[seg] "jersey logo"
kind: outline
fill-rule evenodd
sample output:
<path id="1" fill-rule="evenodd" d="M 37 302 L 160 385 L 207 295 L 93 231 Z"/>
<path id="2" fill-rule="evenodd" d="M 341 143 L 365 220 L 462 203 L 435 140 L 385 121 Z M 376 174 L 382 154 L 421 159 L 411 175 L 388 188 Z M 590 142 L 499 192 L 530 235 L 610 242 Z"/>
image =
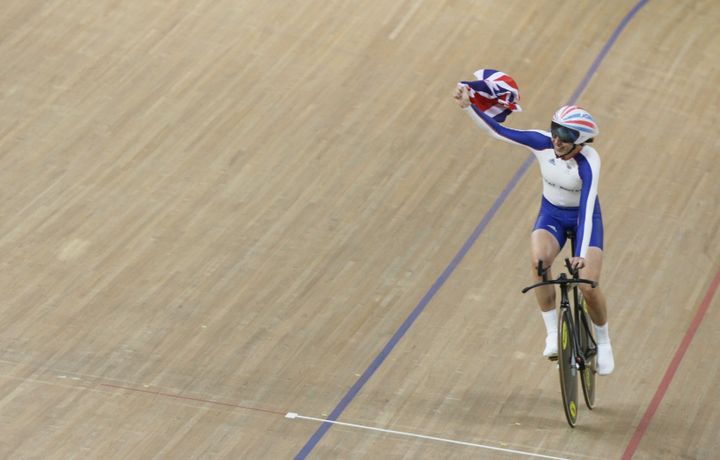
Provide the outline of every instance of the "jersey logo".
<path id="1" fill-rule="evenodd" d="M 548 227 L 553 230 L 553 232 L 557 233 L 557 228 L 555 226 L 548 224 Z"/>

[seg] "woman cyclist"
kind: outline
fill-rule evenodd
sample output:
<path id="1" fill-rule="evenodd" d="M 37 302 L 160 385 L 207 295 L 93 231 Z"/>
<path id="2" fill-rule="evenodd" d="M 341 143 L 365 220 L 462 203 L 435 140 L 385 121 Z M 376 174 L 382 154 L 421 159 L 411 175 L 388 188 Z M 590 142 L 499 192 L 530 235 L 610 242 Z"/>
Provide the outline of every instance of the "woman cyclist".
<path id="1" fill-rule="evenodd" d="M 580 269 L 580 277 L 598 282 L 601 270 L 603 253 L 603 229 L 600 205 L 597 196 L 600 167 L 600 159 L 596 150 L 588 145 L 600 132 L 590 113 L 577 106 L 563 106 L 553 115 L 550 132 L 538 130 L 516 130 L 503 126 L 471 104 L 467 85 L 459 85 L 454 96 L 458 103 L 477 125 L 495 138 L 530 149 L 538 160 L 543 180 L 543 190 L 540 210 L 531 235 L 531 248 L 533 275 L 537 282 L 541 280 L 537 270 L 539 262 L 549 269 L 566 241 L 566 230 L 575 230 L 576 242 L 571 261 L 573 268 Z M 600 288 L 582 284 L 580 288 L 587 302 L 589 314 L 595 326 L 598 354 L 597 372 L 601 375 L 611 374 L 615 366 L 608 332 L 606 300 Z M 554 286 L 544 286 L 534 290 L 546 326 L 547 336 L 543 355 L 548 358 L 557 356 L 557 318 Z"/>

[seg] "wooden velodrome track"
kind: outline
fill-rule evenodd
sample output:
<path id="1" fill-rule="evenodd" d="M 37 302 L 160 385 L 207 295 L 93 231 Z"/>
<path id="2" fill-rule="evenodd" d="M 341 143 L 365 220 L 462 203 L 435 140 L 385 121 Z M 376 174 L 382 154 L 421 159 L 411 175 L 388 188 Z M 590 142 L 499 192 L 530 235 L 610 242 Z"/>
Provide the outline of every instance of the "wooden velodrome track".
<path id="1" fill-rule="evenodd" d="M 533 458 L 529 454 L 578 459 L 712 459 L 720 452 L 720 294 L 715 294 L 720 268 L 720 116 L 720 4 L 715 0 L 684 2 L 650 0 L 633 14 L 634 1 L 328 1 L 280 2 L 217 0 L 5 0 L 0 15 L 0 251 L 0 458 L 87 458 L 400 459 Z M 579 91 L 578 102 L 596 115 L 602 132 L 595 145 L 604 160 L 600 192 L 604 212 L 606 253 L 602 280 L 608 296 L 617 372 L 599 380 L 597 410 L 580 409 L 578 428 L 570 429 L 563 418 L 556 367 L 540 357 L 545 332 L 533 298 L 519 293 L 529 282 L 529 233 L 541 195 L 536 165 L 523 173 L 528 151 L 487 138 L 457 107 L 451 97 L 454 85 L 480 67 L 500 68 L 519 81 L 524 111 L 509 118 L 509 127 L 546 129 L 552 112 Z M 351 425 L 320 423 L 328 418 Z"/>

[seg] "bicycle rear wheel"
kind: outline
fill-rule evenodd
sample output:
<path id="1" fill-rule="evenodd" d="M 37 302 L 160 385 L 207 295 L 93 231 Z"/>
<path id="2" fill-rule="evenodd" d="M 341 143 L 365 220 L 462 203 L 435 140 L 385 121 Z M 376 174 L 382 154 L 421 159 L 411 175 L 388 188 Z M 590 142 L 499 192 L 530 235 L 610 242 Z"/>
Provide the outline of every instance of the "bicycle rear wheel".
<path id="1" fill-rule="evenodd" d="M 578 305 L 575 317 L 576 324 L 575 324 L 579 337 L 579 346 L 584 358 L 584 368 L 581 373 L 581 382 L 585 401 L 588 408 L 592 410 L 595 402 L 596 380 L 597 356 L 597 348 L 593 332 L 592 324 L 587 311 L 587 304 L 580 293 L 578 293 Z"/>
<path id="2" fill-rule="evenodd" d="M 577 371 L 576 360 L 573 343 L 574 331 L 574 327 L 571 314 L 569 308 L 561 308 L 558 335 L 558 364 L 564 412 L 568 423 L 571 427 L 575 426 L 577 418 L 578 397 L 577 384 Z"/>

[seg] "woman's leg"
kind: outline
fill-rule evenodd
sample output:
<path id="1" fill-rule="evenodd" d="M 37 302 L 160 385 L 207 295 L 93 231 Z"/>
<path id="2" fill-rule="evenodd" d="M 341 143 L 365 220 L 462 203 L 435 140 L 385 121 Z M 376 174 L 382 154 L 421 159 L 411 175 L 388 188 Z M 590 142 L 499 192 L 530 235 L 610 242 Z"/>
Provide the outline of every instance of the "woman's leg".
<path id="1" fill-rule="evenodd" d="M 588 311 L 593 322 L 597 325 L 603 325 L 607 323 L 607 310 L 605 297 L 600 287 L 593 288 L 589 285 L 585 284 L 580 284 L 579 286 L 588 305 Z M 599 284 L 603 255 L 603 251 L 596 247 L 590 247 L 586 255 L 585 262 L 585 267 L 580 270 L 580 277 L 594 281 Z"/>
<path id="2" fill-rule="evenodd" d="M 547 270 L 546 275 L 550 279 L 552 275 L 550 269 L 554 260 L 558 254 L 561 248 L 557 240 L 548 230 L 536 229 L 531 233 L 531 248 L 533 279 L 537 282 L 542 281 L 542 277 L 538 275 L 538 265 L 541 260 L 543 267 Z M 557 314 L 555 309 L 556 301 L 556 292 L 554 286 L 550 285 L 534 289 L 537 301 L 541 311 L 547 332 L 545 349 L 542 354 L 546 357 L 557 356 Z"/>
<path id="3" fill-rule="evenodd" d="M 595 326 L 598 349 L 598 374 L 603 375 L 610 374 L 614 368 L 614 359 L 610 342 L 608 328 L 606 299 L 600 287 L 598 286 L 594 288 L 586 284 L 581 284 L 580 288 L 587 303 L 588 308 L 588 312 Z M 580 277 L 599 282 L 602 265 L 603 251 L 597 247 L 590 247 L 586 255 L 584 268 L 580 270 Z"/>
<path id="4" fill-rule="evenodd" d="M 543 267 L 547 270 L 546 274 L 547 278 L 551 278 L 551 267 L 560 250 L 559 244 L 553 235 L 548 231 L 541 229 L 532 231 L 531 238 L 532 272 L 535 282 L 542 281 L 542 277 L 538 275 L 538 265 L 541 260 Z M 541 311 L 549 311 L 555 309 L 555 290 L 554 286 L 542 286 L 534 290 L 537 301 L 540 307 Z"/>

